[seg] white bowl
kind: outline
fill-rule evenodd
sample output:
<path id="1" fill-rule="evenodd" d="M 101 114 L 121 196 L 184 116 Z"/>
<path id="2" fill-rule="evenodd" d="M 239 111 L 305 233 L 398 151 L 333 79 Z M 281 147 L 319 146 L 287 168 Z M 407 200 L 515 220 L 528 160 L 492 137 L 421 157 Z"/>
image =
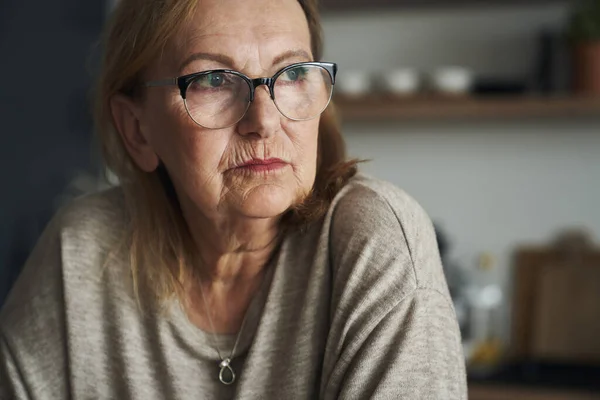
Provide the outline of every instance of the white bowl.
<path id="1" fill-rule="evenodd" d="M 418 91 L 421 85 L 419 73 L 415 69 L 407 68 L 403 68 L 401 69 L 396 69 L 385 72 L 381 75 L 381 81 L 382 89 L 387 92 L 400 95 L 406 95 L 413 94 Z"/>
<path id="2" fill-rule="evenodd" d="M 469 69 L 461 67 L 444 67 L 436 70 L 432 75 L 432 85 L 435 90 L 442 93 L 451 94 L 463 94 L 469 92 L 473 84 L 474 77 L 473 73 Z"/>

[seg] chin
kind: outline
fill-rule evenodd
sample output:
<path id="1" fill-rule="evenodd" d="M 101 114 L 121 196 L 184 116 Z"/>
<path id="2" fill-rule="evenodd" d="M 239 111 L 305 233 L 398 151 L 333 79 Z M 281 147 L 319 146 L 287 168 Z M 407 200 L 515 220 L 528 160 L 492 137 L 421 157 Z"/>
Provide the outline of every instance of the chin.
<path id="1" fill-rule="evenodd" d="M 286 212 L 296 201 L 297 197 L 295 193 L 291 193 L 280 187 L 262 187 L 254 190 L 246 196 L 241 206 L 241 211 L 245 216 L 253 218 L 271 218 L 279 216 Z"/>

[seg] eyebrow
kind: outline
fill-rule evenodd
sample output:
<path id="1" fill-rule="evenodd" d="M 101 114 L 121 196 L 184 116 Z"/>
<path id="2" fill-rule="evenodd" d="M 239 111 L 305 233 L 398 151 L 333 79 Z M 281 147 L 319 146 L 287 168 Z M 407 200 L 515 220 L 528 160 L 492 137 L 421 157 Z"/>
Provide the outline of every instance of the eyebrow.
<path id="1" fill-rule="evenodd" d="M 312 59 L 310 55 L 304 50 L 300 49 L 296 50 L 290 50 L 283 53 L 276 57 L 273 61 L 273 65 L 277 65 L 290 58 L 301 58 L 307 61 L 309 61 Z"/>
<path id="2" fill-rule="evenodd" d="M 233 68 L 234 63 L 233 59 L 223 54 L 218 54 L 201 52 L 199 53 L 194 53 L 184 60 L 179 69 L 180 72 L 188 65 L 194 61 L 199 60 L 205 60 L 214 61 Z M 307 60 L 311 60 L 311 56 L 305 50 L 300 49 L 296 50 L 290 50 L 283 53 L 274 58 L 273 65 L 277 65 L 290 58 L 301 58 Z"/>
<path id="3" fill-rule="evenodd" d="M 221 64 L 226 65 L 233 68 L 234 63 L 232 59 L 227 56 L 222 54 L 206 53 L 200 53 L 195 53 L 186 58 L 184 62 L 180 65 L 179 71 L 181 71 L 188 65 L 194 61 L 202 59 L 203 60 L 215 61 Z"/>

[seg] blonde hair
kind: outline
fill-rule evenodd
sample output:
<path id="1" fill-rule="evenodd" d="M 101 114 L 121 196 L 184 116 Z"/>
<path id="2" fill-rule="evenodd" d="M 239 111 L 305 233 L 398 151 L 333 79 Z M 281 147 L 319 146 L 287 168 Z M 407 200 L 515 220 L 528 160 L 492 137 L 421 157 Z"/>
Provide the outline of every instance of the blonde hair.
<path id="1" fill-rule="evenodd" d="M 187 21 L 191 19 L 197 9 L 197 0 L 120 0 L 105 30 L 103 59 L 96 94 L 96 123 L 104 158 L 108 168 L 119 177 L 124 193 L 129 218 L 125 241 L 134 282 L 134 289 L 139 302 L 142 287 L 159 305 L 176 295 L 182 301 L 183 292 L 182 281 L 184 276 L 190 269 L 194 246 L 171 183 L 163 167 L 149 174 L 139 169 L 128 153 L 119 134 L 115 129 L 110 108 L 111 98 L 119 93 L 133 97 L 141 95 L 139 89 L 143 73 L 161 53 L 169 41 Z M 286 213 L 281 221 L 284 228 L 301 228 L 321 218 L 327 210 L 334 196 L 356 172 L 356 162 L 346 160 L 345 146 L 334 111 L 334 107 L 331 103 L 320 119 L 316 179 L 311 193 L 306 200 Z M 306 16 L 311 36 L 311 44 L 314 57 L 318 60 L 322 54 L 322 39 L 317 0 L 298 0 Z"/>

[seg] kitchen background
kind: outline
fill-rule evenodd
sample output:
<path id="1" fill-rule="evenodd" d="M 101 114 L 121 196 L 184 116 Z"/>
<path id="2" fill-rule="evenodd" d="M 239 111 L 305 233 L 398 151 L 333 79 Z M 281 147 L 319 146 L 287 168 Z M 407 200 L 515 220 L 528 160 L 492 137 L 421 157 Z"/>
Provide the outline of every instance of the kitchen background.
<path id="1" fill-rule="evenodd" d="M 467 267 L 474 266 L 481 252 L 491 253 L 496 260 L 495 279 L 506 285 L 512 253 L 516 245 L 524 243 L 545 243 L 563 228 L 583 228 L 600 240 L 600 111 L 578 118 L 568 114 L 540 119 L 525 114 L 509 119 L 499 110 L 498 116 L 432 119 L 369 120 L 353 119 L 343 125 L 350 153 L 354 156 L 373 160 L 363 165 L 363 170 L 394 183 L 414 196 L 448 235 L 452 245 L 449 256 Z M 423 75 L 431 74 L 441 67 L 459 65 L 467 68 L 475 75 L 522 82 L 535 88 L 536 65 L 540 56 L 540 34 L 545 31 L 561 32 L 565 31 L 572 8 L 572 2 L 550 2 L 532 5 L 408 8 L 330 12 L 323 20 L 326 40 L 325 59 L 339 62 L 341 84 L 346 70 L 367 72 L 375 76 L 397 68 L 414 68 Z"/>
<path id="2" fill-rule="evenodd" d="M 520 320 L 538 320 L 531 303 L 543 310 L 542 300 L 518 297 L 518 293 L 543 293 L 534 279 L 521 279 L 521 272 L 560 262 L 580 272 L 578 262 L 592 254 L 592 271 L 600 270 L 597 253 L 600 233 L 600 93 L 592 79 L 586 95 L 574 95 L 570 84 L 574 71 L 569 43 L 564 37 L 575 9 L 575 1 L 416 1 L 404 0 L 350 1 L 324 0 L 325 60 L 338 62 L 340 70 L 335 99 L 351 156 L 370 160 L 362 165 L 363 171 L 392 182 L 406 190 L 424 206 L 438 227 L 447 272 L 465 336 L 465 355 L 470 361 L 473 399 L 535 398 L 554 399 L 600 398 L 600 350 L 590 344 L 578 353 L 544 347 L 540 358 L 533 327 L 522 327 Z M 96 63 L 97 50 L 95 44 L 108 8 L 104 1 L 61 0 L 57 2 L 5 0 L 0 5 L 0 75 L 3 81 L 0 97 L 0 115 L 3 125 L 0 137 L 0 172 L 4 186 L 0 205 L 0 303 L 4 298 L 39 234 L 57 207 L 78 193 L 103 187 L 100 162 L 95 151 L 87 98 Z M 592 294 L 600 291 L 598 273 L 580 279 L 597 284 L 589 289 L 591 296 L 579 301 L 587 307 L 580 328 L 599 335 L 600 300 Z M 526 335 L 515 339 L 515 326 Z M 545 391 L 549 384 L 558 397 Z M 564 254 L 580 256 L 565 261 Z M 551 285 L 555 293 L 563 290 Z"/>
<path id="3" fill-rule="evenodd" d="M 583 337 L 574 330 L 600 333 L 600 263 L 597 257 L 585 263 L 562 258 L 567 246 L 591 243 L 582 251 L 596 256 L 600 235 L 600 95 L 597 83 L 572 84 L 582 77 L 582 61 L 597 82 L 600 76 L 600 65 L 575 59 L 568 36 L 578 4 L 572 1 L 486 2 L 384 2 L 354 7 L 330 0 L 331 7 L 324 17 L 325 59 L 339 62 L 340 70 L 336 99 L 350 154 L 368 160 L 362 170 L 395 183 L 420 201 L 434 221 L 444 245 L 444 261 L 463 326 L 465 350 L 471 373 L 471 399 L 557 399 L 600 398 L 600 379 L 598 337 Z M 575 320 L 561 315 L 560 307 L 582 314 Z M 446 73 L 463 82 L 456 87 L 439 77 Z M 566 390 L 551 393 L 547 385 Z M 594 283 L 583 290 L 583 281 Z M 576 295 L 578 290 L 596 294 Z M 600 14 L 594 22 L 600 27 Z M 566 325 L 569 332 L 558 332 Z"/>

